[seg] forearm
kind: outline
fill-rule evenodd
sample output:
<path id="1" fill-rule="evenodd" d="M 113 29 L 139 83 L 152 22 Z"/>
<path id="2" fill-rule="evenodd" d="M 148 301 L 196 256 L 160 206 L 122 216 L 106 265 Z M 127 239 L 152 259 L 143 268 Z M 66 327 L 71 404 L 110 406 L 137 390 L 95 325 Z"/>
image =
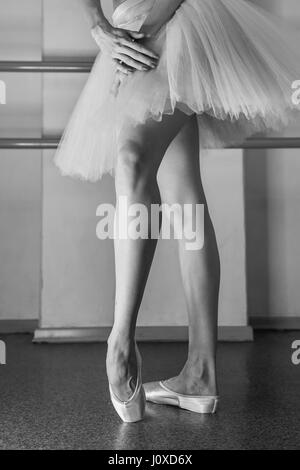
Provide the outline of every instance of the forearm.
<path id="1" fill-rule="evenodd" d="M 110 24 L 106 18 L 103 11 L 101 4 L 101 0 L 82 0 L 84 4 L 87 16 L 87 18 L 91 28 L 92 28 L 98 25 L 102 28 L 106 28 L 110 26 Z"/>

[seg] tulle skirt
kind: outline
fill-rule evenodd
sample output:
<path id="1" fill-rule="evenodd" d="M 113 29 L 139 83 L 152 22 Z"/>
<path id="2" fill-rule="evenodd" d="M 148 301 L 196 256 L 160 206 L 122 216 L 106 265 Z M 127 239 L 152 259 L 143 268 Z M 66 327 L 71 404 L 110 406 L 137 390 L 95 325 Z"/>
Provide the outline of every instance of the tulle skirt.
<path id="1" fill-rule="evenodd" d="M 278 130 L 287 124 L 294 106 L 292 100 L 292 83 L 300 78 L 300 55 L 296 56 L 288 39 L 289 29 L 260 8 L 254 6 L 243 0 L 185 0 L 171 19 L 153 36 L 146 41 L 146 45 L 161 56 L 156 69 L 146 72 L 136 72 L 124 79 L 116 91 L 114 86 L 117 67 L 109 55 L 100 52 L 98 56 L 64 133 L 55 156 L 55 162 L 63 174 L 97 182 L 104 173 L 114 173 L 117 159 L 118 135 L 123 124 L 141 125 L 150 119 L 161 121 L 164 114 L 173 114 L 175 109 L 179 109 L 185 113 L 198 115 L 201 148 L 217 148 L 239 143 L 252 134 L 270 129 Z M 146 20 L 151 0 L 127 0 L 115 10 L 113 21 L 116 26 L 138 31 Z"/>

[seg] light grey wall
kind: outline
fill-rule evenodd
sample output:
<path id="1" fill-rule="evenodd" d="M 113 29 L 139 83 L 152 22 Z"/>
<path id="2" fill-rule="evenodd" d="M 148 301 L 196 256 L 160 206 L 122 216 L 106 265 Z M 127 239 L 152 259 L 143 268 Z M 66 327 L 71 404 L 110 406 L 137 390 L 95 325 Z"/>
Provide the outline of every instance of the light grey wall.
<path id="1" fill-rule="evenodd" d="M 300 316 L 300 294 L 299 290 L 300 260 L 299 238 L 300 230 L 300 170 L 299 149 L 290 150 L 246 151 L 245 174 L 247 254 L 247 265 L 248 309 L 251 316 Z"/>
<path id="2" fill-rule="evenodd" d="M 43 325 L 110 325 L 113 291 L 112 248 L 109 242 L 101 244 L 95 237 L 95 208 L 99 202 L 113 200 L 112 181 L 107 177 L 102 184 L 84 184 L 61 178 L 51 163 L 52 152 L 44 152 L 42 169 L 41 153 L 34 151 L 6 151 L 0 150 L 0 319 L 37 318 L 40 311 L 41 269 L 44 277 L 43 306 Z M 298 212 L 300 193 L 298 151 L 246 152 L 245 178 L 247 246 L 248 308 L 251 315 L 291 315 L 300 316 L 298 284 L 300 275 L 298 239 L 300 231 Z M 85 22 L 80 0 L 0 0 L 0 60 L 38 60 L 55 56 L 92 56 L 97 52 Z M 234 325 L 246 323 L 246 304 L 243 267 L 243 240 L 242 161 L 241 152 L 229 153 L 223 159 L 216 152 L 210 162 L 203 162 L 206 188 L 214 214 L 218 237 L 227 271 L 222 286 L 221 323 Z M 43 124 L 45 132 L 55 134 L 61 130 L 86 79 L 85 75 L 27 75 L 0 74 L 8 83 L 8 104 L 0 107 L 0 136 L 40 136 Z M 185 322 L 185 314 L 180 287 L 174 245 L 160 247 L 147 293 L 145 297 L 141 319 L 142 324 L 181 324 Z M 296 24 L 300 15 L 299 0 L 256 0 L 257 3 L 279 11 Z M 159 284 L 158 271 L 166 279 L 166 259 L 171 259 L 173 276 L 167 278 L 167 283 Z M 226 219 L 225 203 L 233 204 L 234 219 Z M 175 309 L 167 301 L 168 293 L 173 292 L 176 286 Z M 227 200 L 222 199 L 226 188 L 236 188 L 241 199 L 229 191 Z M 42 219 L 43 223 L 43 263 L 41 257 Z M 230 259 L 234 262 L 237 269 L 230 269 Z"/>
<path id="3" fill-rule="evenodd" d="M 299 289 L 300 267 L 300 251 L 299 247 L 300 225 L 300 168 L 299 149 L 270 150 L 265 151 L 259 150 L 245 152 L 245 207 L 246 229 L 248 313 L 252 317 L 300 316 L 300 294 Z M 256 0 L 257 4 L 266 6 L 269 10 L 277 12 L 300 29 L 300 2 L 296 0 Z M 290 129 L 286 131 L 284 135 L 300 137 L 300 119 Z"/>
<path id="4" fill-rule="evenodd" d="M 41 278 L 40 274 L 41 254 L 41 152 L 0 150 L 0 319 L 33 319 L 38 317 L 40 308 L 40 290 Z M 0 60 L 41 60 L 42 54 L 41 36 L 42 30 L 42 5 L 40 0 L 27 0 L 23 2 L 19 0 L 0 0 Z M 0 137 L 40 137 L 42 129 L 42 77 L 38 74 L 21 74 L 1 73 L 0 78 L 5 81 L 7 90 L 7 105 L 0 105 Z"/>

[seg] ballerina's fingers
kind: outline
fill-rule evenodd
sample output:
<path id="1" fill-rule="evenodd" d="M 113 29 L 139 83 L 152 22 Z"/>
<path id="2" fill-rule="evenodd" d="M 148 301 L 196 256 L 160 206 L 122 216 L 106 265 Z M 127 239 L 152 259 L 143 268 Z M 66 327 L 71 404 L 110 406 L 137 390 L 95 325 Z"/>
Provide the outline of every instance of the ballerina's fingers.
<path id="1" fill-rule="evenodd" d="M 122 38 L 119 42 L 121 47 L 122 46 L 127 47 L 137 52 L 138 53 L 142 54 L 156 60 L 160 59 L 159 58 L 159 56 L 155 53 L 132 39 L 130 41 L 124 38 Z"/>
<path id="2" fill-rule="evenodd" d="M 117 66 L 117 70 L 123 74 L 128 75 L 134 72 L 134 70 L 133 68 L 128 66 L 122 62 L 120 62 L 116 60 Z"/>
<path id="3" fill-rule="evenodd" d="M 112 56 L 114 60 L 119 61 L 123 63 L 123 65 L 128 66 L 136 70 L 142 71 L 146 71 L 150 69 L 152 67 L 147 66 L 143 63 L 140 62 L 125 54 L 118 53 L 114 52 Z"/>
<path id="4" fill-rule="evenodd" d="M 136 61 L 150 68 L 155 68 L 157 64 L 157 60 L 153 58 L 130 47 L 126 46 L 122 45 L 124 46 L 119 46 L 115 49 L 115 53 L 127 56 Z"/>

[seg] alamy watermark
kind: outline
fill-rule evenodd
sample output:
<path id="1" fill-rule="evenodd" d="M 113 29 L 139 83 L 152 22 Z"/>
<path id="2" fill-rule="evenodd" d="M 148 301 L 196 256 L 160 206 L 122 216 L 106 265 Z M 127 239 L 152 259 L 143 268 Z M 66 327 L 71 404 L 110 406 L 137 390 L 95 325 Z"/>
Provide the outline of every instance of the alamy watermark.
<path id="1" fill-rule="evenodd" d="M 294 365 L 300 365 L 300 340 L 294 340 L 291 346 L 291 347 L 293 350 L 292 357 L 291 355 L 291 360 Z"/>
<path id="2" fill-rule="evenodd" d="M 4 341 L 0 340 L 0 365 L 5 365 L 6 363 L 6 345 Z"/>
<path id="3" fill-rule="evenodd" d="M 142 203 L 129 204 L 127 196 L 122 196 L 118 199 L 117 210 L 113 204 L 100 204 L 96 211 L 96 215 L 101 218 L 96 227 L 96 234 L 99 240 L 110 239 L 124 240 L 129 239 L 133 240 L 144 239 L 171 239 L 184 240 L 185 246 L 187 250 L 201 250 L 204 245 L 204 204 L 151 204 L 150 209 Z"/>
<path id="4" fill-rule="evenodd" d="M 292 101 L 293 105 L 297 106 L 300 105 L 300 80 L 295 80 L 292 84 L 292 89 L 295 90 L 292 95 Z"/>
<path id="5" fill-rule="evenodd" d="M 0 104 L 1 104 L 5 105 L 6 103 L 6 83 L 2 80 L 0 80 Z"/>

